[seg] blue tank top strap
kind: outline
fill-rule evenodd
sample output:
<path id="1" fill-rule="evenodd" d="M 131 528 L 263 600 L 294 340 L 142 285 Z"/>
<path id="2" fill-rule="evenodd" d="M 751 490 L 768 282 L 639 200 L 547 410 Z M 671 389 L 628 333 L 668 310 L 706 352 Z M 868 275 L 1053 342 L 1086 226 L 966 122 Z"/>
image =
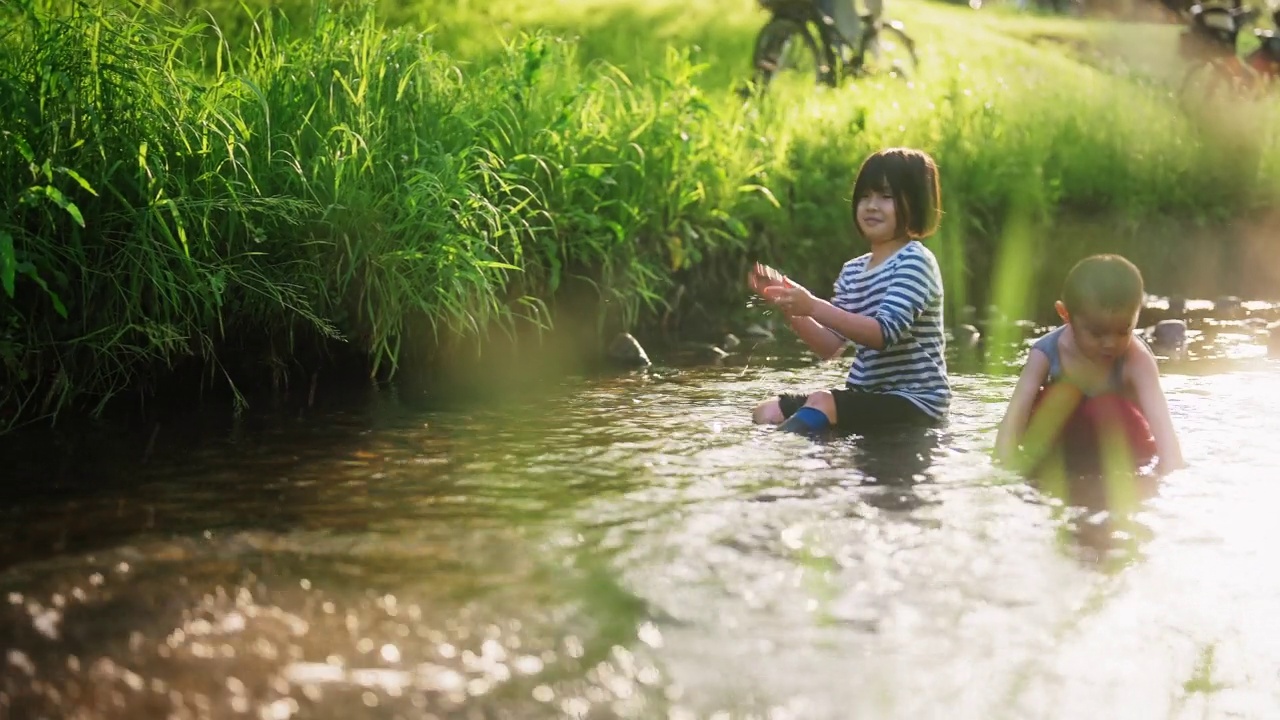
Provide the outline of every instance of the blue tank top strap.
<path id="1" fill-rule="evenodd" d="M 1060 336 L 1067 326 L 1062 325 L 1039 338 L 1033 345 L 1033 349 L 1039 350 L 1046 355 L 1049 361 L 1048 383 L 1056 382 L 1061 376 L 1062 370 L 1058 341 Z"/>
<path id="2" fill-rule="evenodd" d="M 1061 379 L 1063 373 L 1059 345 L 1059 338 L 1068 326 L 1062 325 L 1047 333 L 1041 337 L 1033 344 L 1033 348 L 1039 350 L 1045 354 L 1049 361 L 1049 369 L 1046 384 L 1051 384 Z M 1107 392 L 1121 393 L 1124 389 L 1124 379 L 1125 357 L 1121 356 L 1113 365 L 1108 380 Z M 1135 336 L 1136 340 L 1145 344 L 1145 340 L 1139 336 Z"/>
<path id="3" fill-rule="evenodd" d="M 1125 356 L 1120 356 L 1112 366 L 1112 371 L 1108 380 L 1109 390 L 1115 393 L 1121 393 L 1124 389 L 1124 374 Z"/>
<path id="4" fill-rule="evenodd" d="M 1124 371 L 1127 355 L 1119 357 L 1113 366 L 1109 382 L 1110 387 L 1113 392 L 1120 393 L 1124 392 Z M 1149 349 L 1149 345 L 1141 334 L 1135 332 L 1133 341 L 1141 343 Z"/>

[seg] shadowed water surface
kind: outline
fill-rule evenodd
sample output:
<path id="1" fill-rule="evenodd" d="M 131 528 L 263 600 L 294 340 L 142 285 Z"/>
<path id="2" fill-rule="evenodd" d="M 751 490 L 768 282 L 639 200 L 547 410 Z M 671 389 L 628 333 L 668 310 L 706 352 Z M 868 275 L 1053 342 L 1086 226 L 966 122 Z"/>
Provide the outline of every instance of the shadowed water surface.
<path id="1" fill-rule="evenodd" d="M 1166 366 L 1165 384 L 1191 467 L 1162 480 L 1080 481 L 1053 495 L 991 465 L 988 454 L 1013 379 L 958 373 L 951 421 L 945 428 L 912 434 L 809 440 L 750 425 L 749 406 L 780 389 L 822 388 L 843 377 L 843 363 L 816 364 L 790 349 L 764 346 L 712 367 L 666 366 L 619 376 L 565 380 L 496 407 L 428 411 L 385 390 L 306 419 L 266 417 L 139 464 L 108 463 L 69 489 L 28 474 L 0 526 L 0 718 L 853 718 L 1266 717 L 1280 702 L 1276 490 L 1280 368 L 1251 351 L 1224 362 Z"/>

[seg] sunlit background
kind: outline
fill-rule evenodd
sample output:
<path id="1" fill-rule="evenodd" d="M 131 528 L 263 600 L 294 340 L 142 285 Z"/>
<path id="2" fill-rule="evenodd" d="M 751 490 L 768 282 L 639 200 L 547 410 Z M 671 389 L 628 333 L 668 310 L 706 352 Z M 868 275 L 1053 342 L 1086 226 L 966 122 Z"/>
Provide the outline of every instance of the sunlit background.
<path id="1" fill-rule="evenodd" d="M 778 77 L 764 96 L 745 92 L 754 38 L 769 15 L 753 0 L 382 1 L 324 13 L 308 2 L 179 2 L 180 17 L 149 4 L 23 0 L 0 7 L 0 169 L 11 182 L 0 198 L 0 430 L 27 432 L 58 419 L 49 437 L 0 433 L 0 719 L 709 718 L 1271 718 L 1280 704 L 1280 628 L 1276 628 L 1280 371 L 1280 121 L 1274 95 L 1216 103 L 1182 93 L 1177 17 L 1154 3 L 1071 4 L 892 1 L 885 11 L 918 41 L 919 72 L 815 88 L 811 77 Z M 748 263 L 767 261 L 821 294 L 860 245 L 852 239 L 847 195 L 861 158 L 888 144 L 924 147 L 940 161 L 945 214 L 933 247 L 945 274 L 954 402 L 946 427 L 914 434 L 806 439 L 750 424 L 750 407 L 775 393 L 838 385 L 849 361 L 815 362 L 744 289 Z M 1187 318 L 1186 344 L 1158 348 L 1165 390 L 1190 467 L 1163 478 L 1128 471 L 1043 485 L 991 464 L 995 430 L 1030 342 L 1047 328 L 1063 275 L 1078 258 L 1101 251 L 1122 252 L 1142 267 L 1151 296 L 1140 330 L 1169 315 Z M 653 366 L 626 371 L 594 363 L 616 330 L 632 330 L 650 350 Z"/>

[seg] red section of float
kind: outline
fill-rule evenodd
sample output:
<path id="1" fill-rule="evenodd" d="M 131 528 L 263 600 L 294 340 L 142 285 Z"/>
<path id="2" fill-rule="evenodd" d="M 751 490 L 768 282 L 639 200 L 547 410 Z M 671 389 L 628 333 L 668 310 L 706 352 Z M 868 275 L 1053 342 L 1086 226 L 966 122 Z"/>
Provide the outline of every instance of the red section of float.
<path id="1" fill-rule="evenodd" d="M 1123 396 L 1112 394 L 1087 397 L 1069 383 L 1057 383 L 1041 390 L 1033 406 L 1031 421 L 1028 426 L 1027 439 L 1042 448 L 1047 448 L 1051 456 L 1056 451 L 1062 451 L 1068 470 L 1075 472 L 1096 472 L 1102 468 L 1105 454 L 1117 452 L 1113 448 L 1124 448 L 1133 468 L 1148 464 L 1156 454 L 1156 446 L 1149 425 L 1137 405 Z"/>

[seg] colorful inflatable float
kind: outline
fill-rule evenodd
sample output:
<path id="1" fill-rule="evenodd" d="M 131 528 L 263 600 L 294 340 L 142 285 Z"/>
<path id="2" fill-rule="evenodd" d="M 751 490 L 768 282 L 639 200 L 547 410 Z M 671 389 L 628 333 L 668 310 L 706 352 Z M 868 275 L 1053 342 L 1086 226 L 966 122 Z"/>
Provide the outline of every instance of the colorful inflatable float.
<path id="1" fill-rule="evenodd" d="M 1138 406 L 1127 398 L 1117 394 L 1086 396 L 1075 386 L 1067 382 L 1058 382 L 1041 389 L 1033 406 L 1031 419 L 1023 439 L 1023 447 L 1032 470 L 1041 470 L 1056 461 L 1061 461 L 1068 472 L 1075 474 L 1095 473 L 1112 469 L 1132 471 L 1149 465 L 1156 454 L 1156 445 L 1149 426 Z"/>

